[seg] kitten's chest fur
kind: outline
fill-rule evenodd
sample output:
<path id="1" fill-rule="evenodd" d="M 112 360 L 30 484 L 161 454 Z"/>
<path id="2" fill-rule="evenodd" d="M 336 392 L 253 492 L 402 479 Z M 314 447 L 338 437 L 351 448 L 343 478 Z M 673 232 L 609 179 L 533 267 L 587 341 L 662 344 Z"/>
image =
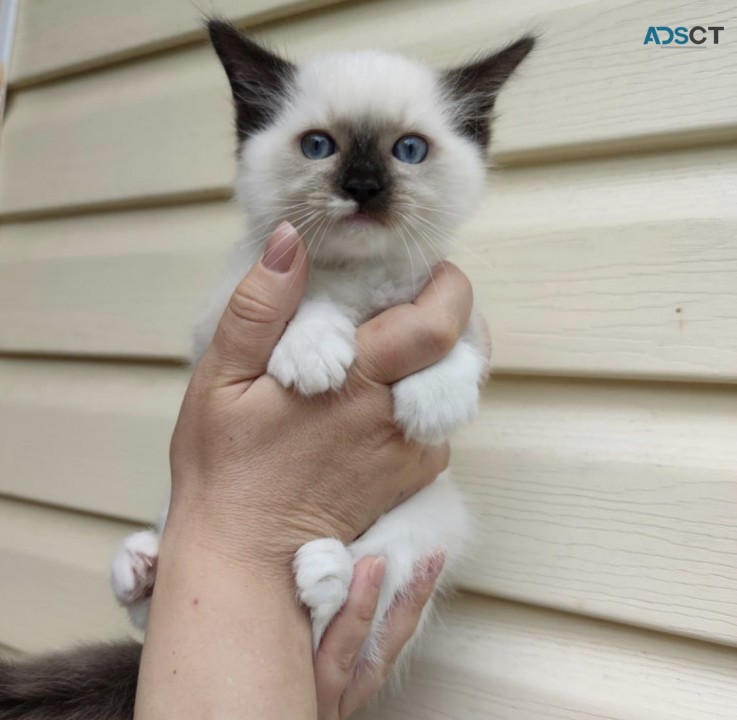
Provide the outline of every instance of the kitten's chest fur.
<path id="1" fill-rule="evenodd" d="M 429 274 L 425 268 L 421 271 L 405 267 L 403 262 L 393 266 L 381 263 L 371 264 L 363 262 L 353 266 L 319 267 L 311 269 L 306 296 L 313 298 L 328 298 L 349 311 L 352 319 L 357 325 L 372 317 L 383 310 L 395 305 L 410 302 L 415 298 L 427 281 Z"/>

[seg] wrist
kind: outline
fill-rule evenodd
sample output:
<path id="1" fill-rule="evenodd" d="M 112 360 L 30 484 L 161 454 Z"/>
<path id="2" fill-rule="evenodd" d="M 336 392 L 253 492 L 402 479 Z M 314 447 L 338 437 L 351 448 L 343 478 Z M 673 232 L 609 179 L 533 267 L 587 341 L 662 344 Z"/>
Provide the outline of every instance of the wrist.
<path id="1" fill-rule="evenodd" d="M 203 512 L 202 508 L 190 509 L 173 505 L 168 516 L 161 540 L 160 561 L 175 563 L 185 556 L 190 563 L 195 561 L 246 581 L 250 578 L 258 579 L 259 582 L 294 590 L 292 567 L 293 552 L 278 549 L 274 542 L 273 533 L 271 538 L 256 525 L 243 518 L 235 518 L 221 514 Z"/>
<path id="2" fill-rule="evenodd" d="M 313 718 L 314 690 L 309 618 L 297 601 L 291 573 L 263 572 L 261 561 L 251 562 L 249 553 L 236 560 L 221 551 L 220 539 L 184 524 L 185 516 L 175 514 L 162 535 L 156 581 L 144 646 L 135 716 L 143 720 L 165 720 L 172 717 Z"/>

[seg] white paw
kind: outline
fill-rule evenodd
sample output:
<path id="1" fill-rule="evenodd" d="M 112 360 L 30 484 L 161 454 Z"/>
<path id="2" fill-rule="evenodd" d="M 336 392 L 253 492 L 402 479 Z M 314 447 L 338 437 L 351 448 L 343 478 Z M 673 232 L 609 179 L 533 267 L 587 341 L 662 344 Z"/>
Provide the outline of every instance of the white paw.
<path id="1" fill-rule="evenodd" d="M 355 326 L 337 308 L 327 303 L 320 303 L 297 316 L 288 326 L 272 354 L 267 371 L 285 387 L 293 387 L 302 394 L 307 396 L 341 388 L 345 382 L 347 371 L 353 362 L 355 354 L 354 344 Z"/>
<path id="2" fill-rule="evenodd" d="M 299 549 L 294 559 L 294 569 L 299 598 L 310 610 L 313 624 L 313 648 L 316 649 L 325 630 L 333 618 L 346 602 L 353 573 L 353 558 L 343 543 L 334 538 L 323 538 L 308 542 Z"/>
<path id="3" fill-rule="evenodd" d="M 393 386 L 394 410 L 395 421 L 404 431 L 407 438 L 430 444 L 439 444 L 446 440 L 458 429 L 472 420 L 478 409 L 479 391 L 478 385 L 483 366 L 483 358 L 466 343 L 460 342 L 443 360 L 398 382 Z"/>
<path id="4" fill-rule="evenodd" d="M 119 548 L 113 560 L 111 578 L 113 589 L 116 597 L 121 604 L 128 607 L 151 596 L 155 580 L 159 548 L 159 536 L 153 531 L 142 531 L 131 535 L 125 538 Z"/>

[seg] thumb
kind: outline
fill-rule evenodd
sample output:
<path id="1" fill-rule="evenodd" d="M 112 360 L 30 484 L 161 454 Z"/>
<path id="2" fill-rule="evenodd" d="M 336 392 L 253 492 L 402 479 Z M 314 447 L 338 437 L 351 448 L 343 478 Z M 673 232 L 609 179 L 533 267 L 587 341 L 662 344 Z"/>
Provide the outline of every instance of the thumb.
<path id="1" fill-rule="evenodd" d="M 252 380 L 265 373 L 272 351 L 297 308 L 302 297 L 308 274 L 306 247 L 292 224 L 284 221 L 274 232 L 266 246 L 263 256 L 236 288 L 220 321 L 210 346 L 200 364 L 223 383 L 228 384 Z"/>

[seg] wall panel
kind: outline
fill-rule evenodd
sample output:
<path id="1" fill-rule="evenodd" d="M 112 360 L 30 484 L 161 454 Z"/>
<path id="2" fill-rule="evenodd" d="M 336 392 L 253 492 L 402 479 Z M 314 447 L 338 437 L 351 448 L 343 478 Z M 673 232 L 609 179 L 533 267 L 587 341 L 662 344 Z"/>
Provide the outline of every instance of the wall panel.
<path id="1" fill-rule="evenodd" d="M 643 46 L 644 31 L 654 16 L 674 11 L 665 0 L 625 3 L 613 0 L 539 14 L 548 6 L 537 0 L 530 5 L 498 5 L 474 0 L 463 8 L 437 0 L 424 4 L 420 15 L 413 1 L 351 4 L 293 19 L 265 30 L 262 37 L 290 50 L 297 59 L 328 47 L 339 49 L 373 46 L 379 36 L 383 48 L 404 50 L 439 63 L 501 43 L 531 27 L 540 29 L 546 38 L 499 100 L 495 150 L 499 160 L 506 163 L 573 156 L 623 147 L 670 146 L 737 138 L 737 108 L 725 88 L 734 84 L 734 44 L 724 43 L 696 55 Z M 0 214 L 30 213 L 105 203 L 150 202 L 153 197 L 224 194 L 231 183 L 233 142 L 227 83 L 211 49 L 201 46 L 151 57 L 15 94 L 4 134 L 5 148 L 0 158 Z M 726 23 L 737 19 L 737 8 L 721 0 L 709 10 Z M 684 22 L 704 17 L 701 9 L 678 6 Z M 699 93 L 684 94 L 680 89 L 698 81 Z"/>
<path id="2" fill-rule="evenodd" d="M 125 612 L 115 602 L 108 579 L 110 561 L 119 542 L 133 526 L 74 513 L 55 510 L 0 498 L 0 567 L 4 580 L 0 585 L 0 635 L 4 644 L 21 651 L 38 651 L 62 648 L 76 643 L 127 636 L 131 634 Z"/>
<path id="3" fill-rule="evenodd" d="M 121 537 L 156 517 L 168 480 L 168 443 L 189 372 L 185 365 L 193 320 L 244 220 L 229 199 L 235 163 L 229 87 L 201 28 L 201 11 L 217 10 L 297 61 L 323 50 L 374 46 L 403 51 L 440 67 L 532 31 L 541 37 L 538 49 L 498 99 L 493 159 L 499 167 L 481 207 L 462 233 L 455 258 L 470 274 L 494 339 L 494 378 L 484 394 L 479 419 L 454 440 L 453 467 L 476 519 L 474 541 L 458 579 L 463 590 L 427 639 L 403 691 L 360 716 L 366 720 L 537 719 L 691 720 L 733 718 L 737 699 L 737 307 L 737 47 L 728 32 L 737 19 L 734 2 L 678 3 L 667 0 L 532 0 L 490 3 L 483 0 L 224 0 L 198 7 L 175 0 L 22 0 L 8 109 L 0 147 L 0 654 L 50 649 L 85 640 L 127 636 L 132 632 L 108 585 L 109 562 Z M 644 46 L 644 32 L 652 23 L 725 25 L 721 43 L 699 49 Z"/>
<path id="4" fill-rule="evenodd" d="M 124 4 L 114 0 L 24 0 L 18 26 L 18 46 L 14 55 L 10 78 L 11 84 L 16 87 L 84 70 L 189 42 L 204 35 L 201 25 L 206 13 L 216 13 L 248 26 L 282 16 L 316 9 L 341 0 L 220 0 L 195 4 L 173 0 L 127 0 Z"/>
<path id="5" fill-rule="evenodd" d="M 731 559 L 737 554 L 737 444 L 737 393 L 716 387 L 622 384 L 499 378 L 490 383 L 478 421 L 455 440 L 453 464 L 476 520 L 475 541 L 461 584 L 473 590 L 737 645 L 737 572 Z M 0 433 L 9 448 L 0 458 L 0 493 L 142 522 L 155 519 L 168 482 L 168 442 L 187 377 L 186 370 L 87 363 L 6 361 L 0 362 Z"/>
<path id="6" fill-rule="evenodd" d="M 386 720 L 402 718 L 429 720 L 498 718 L 509 720 L 612 718 L 619 720 L 690 720 L 730 718 L 737 696 L 734 678 L 736 658 L 735 651 L 477 596 L 460 597 L 442 611 L 442 624 L 434 628 L 402 692 L 385 700 L 359 717 Z M 3 568 L 23 568 L 14 587 L 3 586 L 0 590 L 4 611 L 0 616 L 0 632 L 13 647 L 27 651 L 51 649 L 72 641 L 126 637 L 129 633 L 122 611 L 114 606 L 105 571 L 106 555 L 113 550 L 123 526 L 69 513 L 0 501 L 0 562 Z"/>
<path id="7" fill-rule="evenodd" d="M 504 170 L 495 177 L 481 208 L 458 236 L 457 261 L 471 274 L 479 301 L 495 340 L 494 365 L 498 372 L 721 381 L 737 380 L 737 155 L 733 149 L 714 149 L 623 158 L 605 163 L 591 161 Z M 0 226 L 0 348 L 6 352 L 151 357 L 185 360 L 189 352 L 192 323 L 220 271 L 227 249 L 243 232 L 239 211 L 233 203 L 219 202 L 12 223 Z"/>

